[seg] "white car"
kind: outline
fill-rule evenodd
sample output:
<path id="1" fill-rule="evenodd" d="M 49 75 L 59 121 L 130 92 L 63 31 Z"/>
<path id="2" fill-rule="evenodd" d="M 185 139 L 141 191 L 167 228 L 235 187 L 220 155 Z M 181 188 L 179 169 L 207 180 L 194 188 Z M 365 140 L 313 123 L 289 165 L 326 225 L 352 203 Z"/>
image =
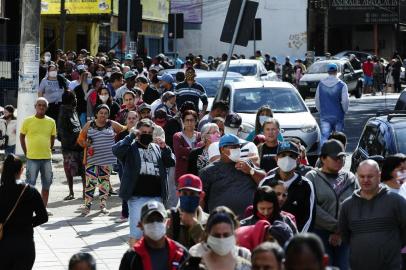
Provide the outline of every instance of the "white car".
<path id="1" fill-rule="evenodd" d="M 266 81 L 246 82 L 232 82 L 225 84 L 225 87 L 219 91 L 214 100 L 225 100 L 229 104 L 231 112 L 238 113 L 242 118 L 242 125 L 239 134 L 240 137 L 244 139 L 254 130 L 257 110 L 264 105 L 270 106 L 273 111 L 275 118 L 280 122 L 283 138 L 292 137 L 298 138 L 306 149 L 310 162 L 315 162 L 319 154 L 320 146 L 320 130 L 316 121 L 297 90 L 294 86 L 289 83 L 283 82 L 272 82 Z"/>
<path id="2" fill-rule="evenodd" d="M 276 73 L 273 71 L 267 71 L 264 65 L 261 60 L 247 59 L 240 59 L 238 60 L 231 60 L 230 65 L 228 71 L 239 73 L 244 76 L 247 81 L 277 81 L 279 80 Z M 217 71 L 224 71 L 226 62 L 222 62 L 217 68 Z"/>

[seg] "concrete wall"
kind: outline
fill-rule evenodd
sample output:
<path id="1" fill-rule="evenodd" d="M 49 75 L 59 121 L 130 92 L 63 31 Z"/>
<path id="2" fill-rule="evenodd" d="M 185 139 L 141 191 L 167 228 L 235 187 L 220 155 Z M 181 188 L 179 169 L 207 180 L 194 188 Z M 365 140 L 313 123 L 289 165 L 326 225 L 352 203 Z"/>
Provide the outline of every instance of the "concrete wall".
<path id="1" fill-rule="evenodd" d="M 261 50 L 265 53 L 281 57 L 288 55 L 292 57 L 303 57 L 307 49 L 307 21 L 306 19 L 307 1 L 301 0 L 260 0 L 259 7 L 255 18 L 262 18 L 262 41 L 256 41 L 256 48 Z M 228 44 L 220 42 L 221 33 L 229 4 L 230 0 L 203 0 L 203 19 L 200 29 L 192 30 L 185 30 L 185 34 L 184 39 L 178 41 L 178 50 L 181 56 L 185 56 L 189 53 L 198 54 L 203 54 L 205 58 L 210 55 L 216 56 L 220 55 L 228 50 Z M 236 46 L 234 52 L 240 54 L 244 54 L 248 57 L 254 54 L 253 41 L 250 41 L 247 47 Z"/>

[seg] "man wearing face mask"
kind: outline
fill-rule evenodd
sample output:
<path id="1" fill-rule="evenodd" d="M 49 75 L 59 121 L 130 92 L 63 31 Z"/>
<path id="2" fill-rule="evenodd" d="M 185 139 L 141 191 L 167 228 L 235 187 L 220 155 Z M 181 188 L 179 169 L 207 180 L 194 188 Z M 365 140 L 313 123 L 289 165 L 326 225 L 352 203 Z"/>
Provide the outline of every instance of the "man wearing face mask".
<path id="1" fill-rule="evenodd" d="M 246 161 L 241 160 L 240 142 L 239 138 L 231 134 L 226 134 L 220 138 L 219 145 L 221 159 L 212 163 L 200 170 L 200 176 L 203 183 L 203 189 L 206 195 L 205 202 L 205 206 L 208 212 L 218 206 L 226 206 L 233 210 L 238 216 L 243 217 L 246 207 L 252 204 L 254 194 L 258 184 L 264 176 L 264 172 L 256 168 L 254 164 L 250 160 Z"/>
<path id="2" fill-rule="evenodd" d="M 168 197 L 168 189 L 167 168 L 175 166 L 175 160 L 171 150 L 162 139 L 158 139 L 157 143 L 153 143 L 153 137 L 154 123 L 148 119 L 144 119 L 139 121 L 136 128 L 131 129 L 130 134 L 113 146 L 113 152 L 122 164 L 123 168 L 120 190 L 120 196 L 123 200 L 127 200 L 129 208 L 130 232 L 130 246 L 142 237 L 142 233 L 137 226 L 140 219 L 139 215 L 141 207 L 145 202 L 153 200 L 162 202 L 166 205 Z"/>
<path id="3" fill-rule="evenodd" d="M 276 159 L 278 167 L 268 173 L 268 176 L 263 179 L 259 185 L 262 186 L 266 185 L 270 186 L 271 183 L 280 180 L 282 180 L 288 192 L 288 196 L 286 201 L 281 210 L 288 212 L 294 215 L 296 219 L 298 232 L 307 232 L 312 228 L 315 211 L 315 194 L 313 184 L 307 179 L 296 173 L 297 160 L 299 155 L 299 148 L 292 142 L 286 141 L 279 144 Z"/>
<path id="4" fill-rule="evenodd" d="M 170 225 L 167 231 L 167 236 L 178 242 L 187 248 L 189 248 L 203 240 L 204 234 L 204 227 L 207 222 L 208 216 L 199 205 L 200 200 L 204 199 L 204 194 L 202 190 L 202 183 L 200 178 L 192 174 L 185 174 L 178 179 L 178 193 L 180 202 L 179 207 L 170 209 Z"/>
<path id="5" fill-rule="evenodd" d="M 165 235 L 168 221 L 166 211 L 163 204 L 155 201 L 147 201 L 142 207 L 140 211 L 141 215 L 139 226 L 143 233 L 143 237 L 128 250 L 123 256 L 120 265 L 119 270 L 131 270 L 135 269 L 140 270 L 159 270 L 163 269 L 174 270 L 179 269 L 179 266 L 188 258 L 189 254 L 187 250 L 179 243 L 169 238 Z"/>

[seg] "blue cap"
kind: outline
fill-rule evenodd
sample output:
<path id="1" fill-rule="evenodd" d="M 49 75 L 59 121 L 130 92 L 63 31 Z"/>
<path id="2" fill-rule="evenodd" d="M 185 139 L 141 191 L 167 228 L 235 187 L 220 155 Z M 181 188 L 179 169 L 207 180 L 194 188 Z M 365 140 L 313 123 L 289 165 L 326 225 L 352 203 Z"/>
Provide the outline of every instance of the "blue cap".
<path id="1" fill-rule="evenodd" d="M 280 143 L 279 143 L 277 151 L 277 155 L 278 155 L 285 152 L 289 152 L 293 153 L 297 155 L 299 155 L 299 150 L 297 145 L 290 141 L 284 141 Z"/>
<path id="2" fill-rule="evenodd" d="M 331 64 L 328 64 L 327 68 L 329 72 L 333 71 L 337 71 L 338 69 L 337 65 L 333 63 L 329 63 Z"/>
<path id="3" fill-rule="evenodd" d="M 132 54 L 126 54 L 125 59 L 126 60 L 132 60 L 133 58 Z"/>
<path id="4" fill-rule="evenodd" d="M 157 76 L 158 80 L 164 81 L 171 84 L 174 82 L 173 76 L 168 73 L 163 73 L 161 76 Z"/>
<path id="5" fill-rule="evenodd" d="M 240 141 L 238 137 L 232 134 L 224 134 L 220 139 L 219 143 L 219 147 L 223 147 L 233 145 L 240 145 Z"/>

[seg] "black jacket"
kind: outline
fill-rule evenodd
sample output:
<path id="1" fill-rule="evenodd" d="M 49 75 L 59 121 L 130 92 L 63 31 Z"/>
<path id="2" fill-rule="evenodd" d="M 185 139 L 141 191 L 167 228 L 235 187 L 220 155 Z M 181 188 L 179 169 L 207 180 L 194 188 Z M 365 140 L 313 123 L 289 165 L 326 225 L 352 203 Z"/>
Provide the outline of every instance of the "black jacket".
<path id="1" fill-rule="evenodd" d="M 148 104 L 150 105 L 156 100 L 160 98 L 160 94 L 157 89 L 153 88 L 149 86 L 148 86 L 145 91 L 142 97 L 143 101 Z"/>
<path id="2" fill-rule="evenodd" d="M 199 154 L 200 155 L 202 155 L 204 149 L 204 145 L 203 147 L 193 149 L 190 153 L 189 155 L 189 159 L 187 172 L 191 174 L 198 175 L 199 175 L 199 170 L 197 166 L 197 162 Z"/>
<path id="3" fill-rule="evenodd" d="M 313 226 L 315 213 L 315 194 L 314 190 L 313 185 L 309 180 L 302 176 L 296 173 L 296 177 L 293 181 L 288 188 L 288 196 L 282 210 L 290 213 L 294 215 L 296 219 L 297 228 L 299 232 L 306 232 L 311 230 Z M 262 186 L 270 185 L 271 182 L 277 180 L 281 180 L 279 173 L 279 168 L 276 168 L 268 173 L 268 176 L 264 178 L 260 184 Z"/>
<path id="4" fill-rule="evenodd" d="M 57 135 L 58 139 L 61 143 L 62 147 L 62 150 L 77 151 L 81 151 L 82 149 L 76 142 L 81 130 L 80 122 L 76 111 L 70 106 L 66 105 L 62 105 L 59 112 L 57 130 Z"/>

